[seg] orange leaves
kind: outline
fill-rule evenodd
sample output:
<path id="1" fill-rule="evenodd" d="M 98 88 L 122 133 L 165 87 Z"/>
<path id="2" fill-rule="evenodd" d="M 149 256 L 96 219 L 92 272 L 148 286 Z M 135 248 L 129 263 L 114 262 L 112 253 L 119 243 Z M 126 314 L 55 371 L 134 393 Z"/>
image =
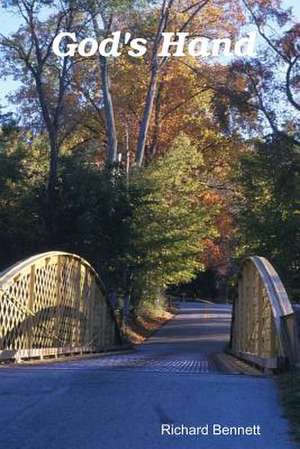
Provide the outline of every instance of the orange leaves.
<path id="1" fill-rule="evenodd" d="M 211 190 L 212 191 L 207 191 L 202 195 L 202 199 L 203 203 L 207 206 L 212 206 L 220 203 L 222 200 L 221 196 L 215 191 Z"/>

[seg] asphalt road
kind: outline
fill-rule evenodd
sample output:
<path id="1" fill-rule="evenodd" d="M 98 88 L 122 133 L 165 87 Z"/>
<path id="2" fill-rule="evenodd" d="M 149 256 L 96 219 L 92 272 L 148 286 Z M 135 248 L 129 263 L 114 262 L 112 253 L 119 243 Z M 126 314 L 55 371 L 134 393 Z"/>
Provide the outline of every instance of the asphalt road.
<path id="1" fill-rule="evenodd" d="M 270 378 L 220 374 L 213 362 L 212 354 L 221 351 L 229 340 L 230 308 L 224 305 L 197 305 L 187 304 L 181 306 L 180 313 L 134 353 L 101 357 L 87 360 L 36 367 L 0 368 L 0 449 L 215 449 L 291 449 L 295 448 L 289 437 L 287 422 L 282 416 L 274 383 Z M 162 424 L 177 426 L 201 426 L 205 430 L 208 425 L 209 435 L 187 436 L 160 435 Z M 213 425 L 249 427 L 260 426 L 261 435 L 238 436 L 212 435 Z"/>

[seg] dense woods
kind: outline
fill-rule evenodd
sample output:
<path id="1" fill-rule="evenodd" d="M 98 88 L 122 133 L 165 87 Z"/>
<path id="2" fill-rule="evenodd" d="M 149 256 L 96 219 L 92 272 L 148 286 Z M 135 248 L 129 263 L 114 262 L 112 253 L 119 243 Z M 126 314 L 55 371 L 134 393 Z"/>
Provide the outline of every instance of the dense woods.
<path id="1" fill-rule="evenodd" d="M 62 249 L 82 255 L 97 268 L 110 294 L 111 301 L 135 307 L 142 301 L 153 301 L 167 288 L 177 286 L 199 294 L 202 284 L 213 279 L 213 287 L 204 295 L 224 295 L 228 290 L 219 286 L 231 285 L 239 259 L 254 253 L 269 258 L 278 270 L 293 299 L 299 299 L 299 206 L 300 97 L 299 93 L 300 27 L 292 11 L 283 9 L 279 0 L 164 0 L 160 2 L 125 0 L 55 1 L 13 0 L 0 2 L 5 11 L 19 18 L 21 25 L 12 34 L 0 37 L 2 83 L 9 75 L 18 80 L 19 89 L 10 97 L 15 113 L 1 115 L 0 151 L 0 264 L 2 269 L 22 258 L 46 250 Z M 216 58 L 209 60 L 188 56 L 159 58 L 163 31 L 186 31 L 192 36 L 238 39 L 249 28 L 259 35 L 256 58 Z M 123 41 L 119 58 L 109 58 L 98 54 L 90 58 L 74 57 L 59 58 L 52 51 L 53 40 L 59 31 L 73 32 L 82 37 L 93 36 L 100 40 L 117 30 L 148 39 L 149 51 L 141 58 L 130 58 Z"/>

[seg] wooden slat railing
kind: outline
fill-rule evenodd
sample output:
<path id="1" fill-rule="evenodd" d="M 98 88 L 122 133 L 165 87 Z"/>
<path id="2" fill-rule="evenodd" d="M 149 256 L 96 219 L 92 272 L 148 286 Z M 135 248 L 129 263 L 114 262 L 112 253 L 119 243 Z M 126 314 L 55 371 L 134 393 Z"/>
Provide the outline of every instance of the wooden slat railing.
<path id="1" fill-rule="evenodd" d="M 48 252 L 30 258 L 18 263 L 4 272 L 0 273 L 0 360 L 12 359 L 17 360 L 28 358 L 92 352 L 105 350 L 121 345 L 121 336 L 112 310 L 106 298 L 104 287 L 95 271 L 88 262 L 76 255 L 60 252 Z"/>
<path id="2" fill-rule="evenodd" d="M 234 305 L 231 338 L 231 351 L 240 358 L 250 361 L 267 370 L 274 370 L 289 365 L 297 364 L 299 357 L 299 348 L 295 314 L 285 289 L 277 273 L 271 264 L 263 257 L 254 256 L 247 259 L 243 265 L 238 285 L 238 297 Z"/>

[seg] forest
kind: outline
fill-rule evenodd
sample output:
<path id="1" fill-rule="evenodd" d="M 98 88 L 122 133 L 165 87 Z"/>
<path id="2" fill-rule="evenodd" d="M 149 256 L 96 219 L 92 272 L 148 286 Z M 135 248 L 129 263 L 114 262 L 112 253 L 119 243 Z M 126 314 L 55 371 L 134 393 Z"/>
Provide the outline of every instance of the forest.
<path id="1" fill-rule="evenodd" d="M 112 301 L 136 308 L 143 300 L 152 302 L 167 289 L 214 299 L 234 294 L 234 283 L 240 260 L 254 254 L 267 257 L 279 273 L 293 301 L 299 300 L 299 259 L 300 77 L 300 26 L 291 8 L 285 8 L 281 0 L 53 0 L 1 0 L 2 11 L 11 16 L 17 25 L 13 33 L 0 34 L 1 84 L 12 77 L 19 87 L 7 98 L 14 112 L 0 111 L 0 269 L 34 254 L 50 250 L 70 251 L 86 258 L 100 273 Z M 187 54 L 179 58 L 171 56 L 159 57 L 164 33 L 188 33 L 189 39 L 204 35 L 208 40 L 223 38 L 235 42 L 251 31 L 257 34 L 256 56 L 219 55 L 216 59 Z M 129 57 L 130 42 L 121 41 L 119 57 L 115 58 L 96 52 L 87 58 L 77 53 L 61 58 L 53 52 L 53 41 L 60 32 L 75 33 L 79 40 L 92 36 L 99 42 L 117 31 L 147 40 L 148 51 L 139 57 Z"/>

